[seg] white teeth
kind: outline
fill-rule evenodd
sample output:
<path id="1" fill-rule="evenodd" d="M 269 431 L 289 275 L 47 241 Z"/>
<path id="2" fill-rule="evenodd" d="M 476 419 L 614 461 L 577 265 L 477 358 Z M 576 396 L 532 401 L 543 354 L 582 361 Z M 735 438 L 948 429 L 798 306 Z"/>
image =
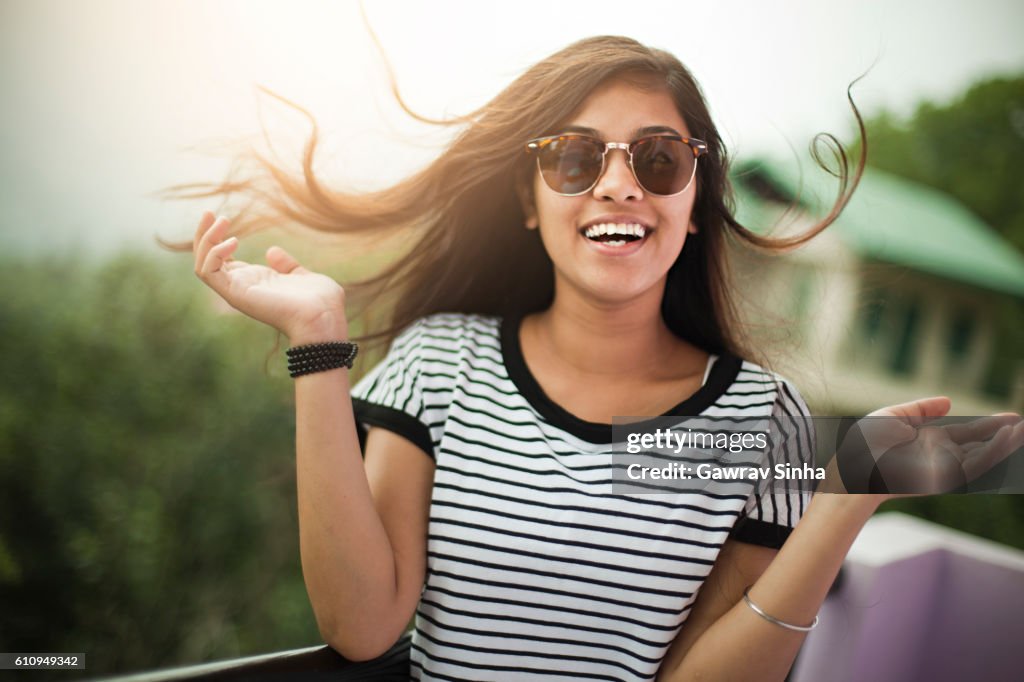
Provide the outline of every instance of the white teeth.
<path id="1" fill-rule="evenodd" d="M 643 225 L 637 224 L 602 223 L 593 225 L 587 228 L 584 233 L 585 237 L 592 239 L 599 236 L 608 235 L 631 235 L 641 239 L 645 236 L 647 230 Z M 610 245 L 620 245 L 626 242 L 617 240 L 605 242 Z"/>

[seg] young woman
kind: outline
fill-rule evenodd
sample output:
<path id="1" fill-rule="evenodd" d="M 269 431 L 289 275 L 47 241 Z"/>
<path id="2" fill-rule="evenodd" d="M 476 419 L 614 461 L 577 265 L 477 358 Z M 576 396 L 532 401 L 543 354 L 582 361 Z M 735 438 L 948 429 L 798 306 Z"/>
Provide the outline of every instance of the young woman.
<path id="1" fill-rule="evenodd" d="M 625 38 L 604 37 L 579 41 L 536 65 L 483 108 L 460 121 L 465 129 L 432 166 L 388 190 L 371 196 L 349 196 L 325 189 L 311 173 L 316 133 L 306 150 L 304 179 L 298 182 L 265 161 L 266 176 L 216 186 L 205 195 L 250 191 L 270 211 L 246 213 L 236 224 L 204 213 L 194 239 L 195 273 L 232 306 L 286 334 L 295 353 L 297 421 L 297 474 L 302 565 L 315 615 L 325 640 L 348 659 L 369 660 L 391 648 L 415 614 L 410 673 L 415 679 L 784 679 L 854 537 L 884 497 L 792 493 L 624 495 L 611 490 L 611 419 L 618 415 L 799 416 L 808 412 L 793 385 L 751 361 L 738 339 L 723 261 L 727 238 L 769 248 L 793 247 L 826 227 L 840 211 L 860 173 L 845 187 L 831 215 L 802 237 L 776 243 L 740 226 L 731 214 L 725 150 L 695 80 L 675 57 Z M 354 389 L 349 386 L 349 316 L 342 287 L 273 246 L 263 267 L 231 259 L 239 237 L 276 216 L 329 232 L 404 232 L 415 245 L 370 284 L 390 317 L 379 331 L 393 341 L 389 354 Z M 890 414 L 937 416 L 948 411 L 948 400 L 937 398 L 889 409 Z"/>

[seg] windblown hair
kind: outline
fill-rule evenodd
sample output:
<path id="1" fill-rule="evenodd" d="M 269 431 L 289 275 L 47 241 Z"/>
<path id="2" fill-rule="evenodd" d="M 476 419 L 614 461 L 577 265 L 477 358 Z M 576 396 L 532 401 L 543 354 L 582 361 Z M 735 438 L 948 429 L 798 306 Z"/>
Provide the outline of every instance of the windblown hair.
<path id="1" fill-rule="evenodd" d="M 751 356 L 742 346 L 734 303 L 727 290 L 726 239 L 734 238 L 765 251 L 785 251 L 805 243 L 833 222 L 847 203 L 862 174 L 866 155 L 864 125 L 851 97 L 862 140 L 860 158 L 852 172 L 844 148 L 832 135 L 819 135 L 834 152 L 838 168 L 830 169 L 839 179 L 838 196 L 829 214 L 801 235 L 778 239 L 759 235 L 735 220 L 727 154 L 696 80 L 675 56 L 627 38 L 606 36 L 580 40 L 536 64 L 492 100 L 469 115 L 432 123 L 464 126 L 446 152 L 421 171 L 385 190 L 361 194 L 341 193 L 323 186 L 312 171 L 318 140 L 316 121 L 302 108 L 290 103 L 309 117 L 313 128 L 304 150 L 301 179 L 254 152 L 257 173 L 223 182 L 179 185 L 168 190 L 175 198 L 229 197 L 237 193 L 249 198 L 245 208 L 233 221 L 234 234 L 245 234 L 282 221 L 327 233 L 388 235 L 403 232 L 412 236 L 415 245 L 369 279 L 345 286 L 347 291 L 361 295 L 365 311 L 386 293 L 391 315 L 362 337 L 389 339 L 419 317 L 442 311 L 514 316 L 545 309 L 554 297 L 554 270 L 536 231 L 527 229 L 519 194 L 530 191 L 533 168 L 523 152 L 526 140 L 558 131 L 596 88 L 613 78 L 624 77 L 649 87 L 662 87 L 671 95 L 692 136 L 708 143 L 708 152 L 697 165 L 697 190 L 692 217 L 697 228 L 669 272 L 661 310 L 668 327 L 678 336 L 711 353 Z M 175 244 L 174 248 L 188 250 L 191 245 Z"/>

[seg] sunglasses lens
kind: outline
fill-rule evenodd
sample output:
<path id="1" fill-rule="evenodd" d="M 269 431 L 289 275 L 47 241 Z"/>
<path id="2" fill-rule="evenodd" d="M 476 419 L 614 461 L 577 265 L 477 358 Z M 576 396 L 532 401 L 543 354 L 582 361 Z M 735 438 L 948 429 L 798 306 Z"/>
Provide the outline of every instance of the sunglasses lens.
<path id="1" fill-rule="evenodd" d="M 638 141 L 633 150 L 633 164 L 636 177 L 643 189 L 654 195 L 672 195 L 682 192 L 689 184 L 695 174 L 696 158 L 691 147 L 682 141 L 661 137 L 653 137 Z"/>
<path id="2" fill-rule="evenodd" d="M 594 141 L 584 138 L 572 136 L 562 136 L 552 140 L 540 150 L 538 155 L 540 172 L 547 186 L 557 193 L 572 195 L 584 192 L 594 185 L 601 174 L 603 163 L 603 147 Z"/>

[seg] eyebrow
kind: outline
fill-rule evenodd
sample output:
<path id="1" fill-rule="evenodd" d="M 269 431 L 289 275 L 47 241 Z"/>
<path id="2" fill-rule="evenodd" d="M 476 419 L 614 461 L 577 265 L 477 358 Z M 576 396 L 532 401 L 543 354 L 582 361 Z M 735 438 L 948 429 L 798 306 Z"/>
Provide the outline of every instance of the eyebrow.
<path id="1" fill-rule="evenodd" d="M 637 129 L 632 135 L 632 139 L 657 134 L 669 134 L 683 137 L 683 135 L 673 128 L 666 126 L 647 126 Z M 561 129 L 560 133 L 574 133 L 586 135 L 600 139 L 602 139 L 600 133 L 595 129 L 583 126 L 573 125 L 569 125 Z"/>

